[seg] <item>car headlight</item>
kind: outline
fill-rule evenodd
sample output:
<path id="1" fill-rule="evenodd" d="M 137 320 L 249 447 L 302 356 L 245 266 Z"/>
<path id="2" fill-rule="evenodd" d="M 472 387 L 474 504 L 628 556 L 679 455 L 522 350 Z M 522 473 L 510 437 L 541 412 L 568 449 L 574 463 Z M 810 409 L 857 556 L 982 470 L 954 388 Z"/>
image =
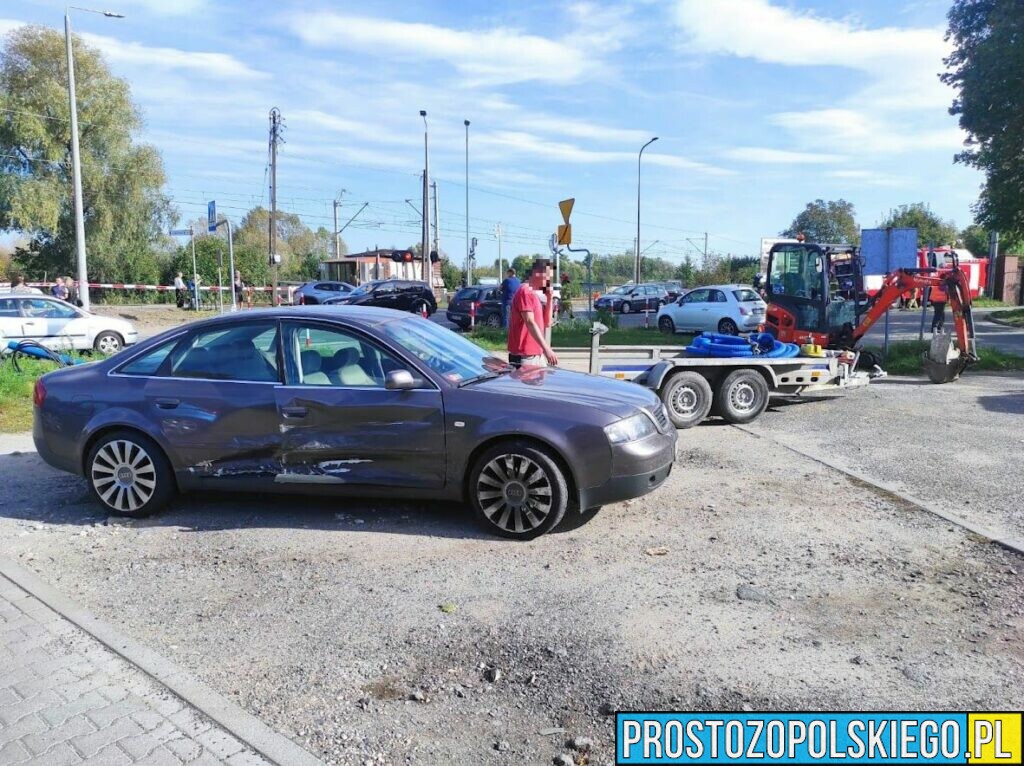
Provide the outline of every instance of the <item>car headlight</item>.
<path id="1" fill-rule="evenodd" d="M 638 440 L 657 433 L 657 428 L 651 419 L 643 413 L 639 413 L 623 419 L 609 425 L 604 428 L 610 443 L 617 444 Z"/>

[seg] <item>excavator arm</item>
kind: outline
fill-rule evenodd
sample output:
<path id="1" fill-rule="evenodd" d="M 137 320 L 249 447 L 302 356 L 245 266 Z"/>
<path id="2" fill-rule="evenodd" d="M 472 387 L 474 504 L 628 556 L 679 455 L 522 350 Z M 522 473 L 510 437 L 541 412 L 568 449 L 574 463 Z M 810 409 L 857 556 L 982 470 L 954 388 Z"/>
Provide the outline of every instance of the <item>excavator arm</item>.
<path id="1" fill-rule="evenodd" d="M 953 316 L 955 336 L 938 336 L 934 338 L 929 353 L 925 359 L 929 377 L 935 382 L 948 382 L 957 378 L 964 368 L 978 359 L 975 344 L 975 331 L 972 312 L 970 287 L 966 274 L 954 265 L 950 268 L 899 269 L 885 276 L 882 286 L 859 324 L 853 331 L 854 342 L 860 341 L 874 325 L 898 300 L 900 296 L 913 290 L 928 288 L 942 290 L 947 296 Z"/>

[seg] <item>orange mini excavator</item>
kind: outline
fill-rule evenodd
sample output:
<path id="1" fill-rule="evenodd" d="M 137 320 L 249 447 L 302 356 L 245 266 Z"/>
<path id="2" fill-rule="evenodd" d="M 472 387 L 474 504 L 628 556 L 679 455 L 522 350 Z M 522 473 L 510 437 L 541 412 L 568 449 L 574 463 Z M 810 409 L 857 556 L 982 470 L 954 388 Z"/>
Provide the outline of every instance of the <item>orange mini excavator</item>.
<path id="1" fill-rule="evenodd" d="M 924 359 L 929 378 L 936 383 L 952 382 L 969 365 L 977 360 L 969 283 L 956 262 L 942 267 L 896 269 L 885 276 L 881 288 L 870 299 L 863 291 L 862 261 L 857 248 L 847 245 L 830 245 L 801 242 L 783 242 L 771 246 L 762 291 L 768 305 L 765 329 L 781 341 L 801 344 L 812 343 L 828 348 L 857 350 L 861 341 L 874 324 L 906 293 L 927 288 L 933 297 L 946 297 L 953 315 L 954 333 L 934 333 L 930 348 Z"/>

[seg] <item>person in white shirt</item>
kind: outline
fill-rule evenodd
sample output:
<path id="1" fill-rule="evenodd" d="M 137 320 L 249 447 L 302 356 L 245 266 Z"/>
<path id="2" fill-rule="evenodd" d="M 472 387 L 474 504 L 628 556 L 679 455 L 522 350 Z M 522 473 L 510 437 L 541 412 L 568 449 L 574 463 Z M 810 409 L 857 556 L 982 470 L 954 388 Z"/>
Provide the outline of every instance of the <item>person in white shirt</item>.
<path id="1" fill-rule="evenodd" d="M 182 272 L 178 271 L 174 279 L 174 285 L 176 304 L 178 308 L 185 308 L 186 302 L 186 286 L 184 281 Z"/>

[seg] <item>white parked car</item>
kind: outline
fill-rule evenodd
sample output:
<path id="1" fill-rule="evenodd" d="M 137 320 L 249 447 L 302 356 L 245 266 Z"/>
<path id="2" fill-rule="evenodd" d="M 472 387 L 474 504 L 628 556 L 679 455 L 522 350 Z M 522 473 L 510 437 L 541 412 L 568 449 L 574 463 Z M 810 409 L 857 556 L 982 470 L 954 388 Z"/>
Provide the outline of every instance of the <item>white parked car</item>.
<path id="1" fill-rule="evenodd" d="M 10 341 L 34 340 L 50 348 L 60 350 L 94 350 L 104 354 L 113 354 L 138 341 L 138 333 L 132 324 L 126 320 L 96 315 L 54 297 L 39 295 L 9 294 L 0 296 L 0 348 L 5 349 Z"/>
<path id="2" fill-rule="evenodd" d="M 750 286 L 732 284 L 700 287 L 688 291 L 675 301 L 664 305 L 657 314 L 657 325 L 661 331 L 669 334 L 688 331 L 713 332 L 732 335 L 752 331 L 765 322 L 766 304 Z"/>

